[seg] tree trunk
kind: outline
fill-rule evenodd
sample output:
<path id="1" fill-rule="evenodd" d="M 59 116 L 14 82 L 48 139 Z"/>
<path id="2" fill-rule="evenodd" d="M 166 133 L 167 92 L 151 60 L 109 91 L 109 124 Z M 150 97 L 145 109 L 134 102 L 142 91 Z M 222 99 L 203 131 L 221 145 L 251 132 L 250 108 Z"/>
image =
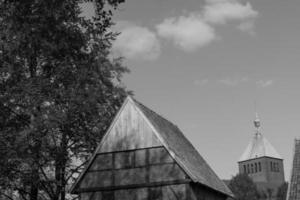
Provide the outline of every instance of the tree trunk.
<path id="1" fill-rule="evenodd" d="M 34 163 L 33 165 L 33 169 L 31 173 L 32 173 L 32 177 L 30 189 L 30 200 L 38 200 L 38 188 L 39 176 L 38 172 L 39 173 L 38 169 Z"/>
<path id="2" fill-rule="evenodd" d="M 65 173 L 67 161 L 68 152 L 67 151 L 67 139 L 66 135 L 67 135 L 64 131 L 66 130 L 62 130 L 62 136 L 60 146 L 58 147 L 60 152 L 58 155 L 59 155 L 56 160 L 55 173 L 55 177 L 57 185 L 56 196 L 53 200 L 65 200 L 66 190 L 65 192 L 66 184 L 65 178 L 66 180 Z"/>

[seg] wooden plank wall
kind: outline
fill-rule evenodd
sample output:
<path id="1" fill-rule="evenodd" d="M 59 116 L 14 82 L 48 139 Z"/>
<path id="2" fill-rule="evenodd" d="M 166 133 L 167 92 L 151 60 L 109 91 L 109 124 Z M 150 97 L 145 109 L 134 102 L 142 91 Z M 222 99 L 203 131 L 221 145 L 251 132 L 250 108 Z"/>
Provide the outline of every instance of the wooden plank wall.
<path id="1" fill-rule="evenodd" d="M 110 152 L 128 150 L 160 146 L 162 145 L 157 138 L 149 125 L 138 111 L 136 106 L 130 101 L 124 106 L 124 107 L 110 131 L 104 139 L 102 145 L 99 150 L 98 153 Z"/>
<path id="2" fill-rule="evenodd" d="M 219 193 L 205 187 L 199 184 L 181 184 L 167 185 L 152 187 L 146 187 L 121 190 L 104 191 L 85 193 L 81 193 L 81 200 L 225 200 L 228 198 L 224 195 Z"/>
<path id="3" fill-rule="evenodd" d="M 191 186 L 189 187 L 187 187 L 187 193 L 188 195 L 187 200 L 226 200 L 228 197 L 225 195 L 218 192 L 214 191 L 211 189 L 203 186 L 199 184 L 193 183 L 189 185 Z"/>
<path id="4" fill-rule="evenodd" d="M 187 197 L 187 190 L 186 190 L 188 186 L 187 184 L 179 184 L 177 185 L 172 185 L 160 186 L 152 187 L 136 188 L 123 190 L 107 191 L 103 192 L 81 193 L 80 198 L 82 200 L 188 200 Z"/>
<path id="5" fill-rule="evenodd" d="M 187 176 L 169 154 L 164 147 L 155 147 L 151 148 L 140 149 L 116 152 L 97 154 L 97 156 L 80 183 L 79 190 L 84 191 L 106 189 L 106 187 L 114 187 L 131 186 L 146 185 L 154 183 L 159 183 L 175 181 L 185 181 L 190 179 Z"/>

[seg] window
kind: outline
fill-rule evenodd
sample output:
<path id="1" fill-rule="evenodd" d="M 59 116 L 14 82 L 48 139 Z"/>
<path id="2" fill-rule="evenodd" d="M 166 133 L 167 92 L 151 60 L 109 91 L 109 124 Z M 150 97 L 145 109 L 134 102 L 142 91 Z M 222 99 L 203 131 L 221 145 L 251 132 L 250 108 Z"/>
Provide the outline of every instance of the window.
<path id="1" fill-rule="evenodd" d="M 246 169 L 246 165 L 243 165 L 244 169 L 244 173 L 247 173 Z"/>
<path id="2" fill-rule="evenodd" d="M 248 163 L 247 165 L 247 169 L 248 175 L 250 172 L 250 168 Z"/>
<path id="3" fill-rule="evenodd" d="M 259 161 L 258 166 L 260 172 L 261 170 L 261 163 Z"/>
<path id="4" fill-rule="evenodd" d="M 251 173 L 254 173 L 254 167 L 252 163 L 251 166 Z"/>
<path id="5" fill-rule="evenodd" d="M 274 163 L 270 162 L 270 170 L 273 171 L 273 164 Z"/>
<path id="6" fill-rule="evenodd" d="M 255 163 L 255 173 L 257 173 L 257 163 Z"/>

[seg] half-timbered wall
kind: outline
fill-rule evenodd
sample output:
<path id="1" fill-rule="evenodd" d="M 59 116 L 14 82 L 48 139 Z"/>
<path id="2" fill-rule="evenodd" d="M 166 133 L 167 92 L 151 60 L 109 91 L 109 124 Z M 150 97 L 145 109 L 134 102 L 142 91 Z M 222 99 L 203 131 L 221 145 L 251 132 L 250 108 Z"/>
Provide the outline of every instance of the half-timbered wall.
<path id="1" fill-rule="evenodd" d="M 179 184 L 177 185 L 170 185 L 150 187 L 137 188 L 118 190 L 108 191 L 104 191 L 85 193 L 81 193 L 80 198 L 81 196 L 81 200 L 186 200 L 188 195 L 186 190 L 188 186 L 187 184 Z"/>
<path id="2" fill-rule="evenodd" d="M 174 185 L 168 185 L 149 187 L 136 188 L 128 189 L 124 189 L 107 191 L 103 191 L 84 193 L 80 193 L 81 200 L 225 200 L 227 199 L 226 195 L 218 193 L 202 186 L 198 184 L 176 184 Z"/>
<path id="3" fill-rule="evenodd" d="M 189 180 L 187 176 L 170 155 L 164 147 L 154 147 L 152 148 L 148 148 L 124 151 L 97 154 L 94 161 L 79 184 L 79 191 L 85 191 L 106 190 L 107 188 L 116 189 L 122 188 L 147 186 L 157 184 L 167 184 L 177 182 L 185 181 Z"/>

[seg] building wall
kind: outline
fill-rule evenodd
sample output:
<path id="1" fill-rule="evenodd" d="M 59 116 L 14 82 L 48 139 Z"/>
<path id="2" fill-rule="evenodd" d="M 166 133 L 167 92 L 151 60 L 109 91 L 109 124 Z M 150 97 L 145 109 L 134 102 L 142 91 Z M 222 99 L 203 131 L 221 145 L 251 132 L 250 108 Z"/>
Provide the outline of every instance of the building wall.
<path id="1" fill-rule="evenodd" d="M 188 187 L 187 188 L 187 200 L 223 200 L 228 199 L 226 198 L 228 197 L 223 194 L 217 192 L 205 187 L 204 187 L 199 184 L 193 183 L 188 185 L 190 186 Z"/>
<path id="2" fill-rule="evenodd" d="M 97 154 L 94 161 L 79 184 L 78 191 L 90 191 L 106 189 L 107 187 L 120 188 L 129 186 L 134 187 L 137 185 L 149 185 L 157 183 L 174 182 L 174 181 L 181 182 L 189 180 L 185 172 L 177 164 L 164 147 L 154 147 L 152 148 L 147 148 L 132 150 Z"/>
<path id="3" fill-rule="evenodd" d="M 224 195 L 217 192 L 213 191 L 198 184 L 175 184 L 173 185 L 164 185 L 152 187 L 143 187 L 127 189 L 116 190 L 106 191 L 101 191 L 85 193 L 80 193 L 80 200 L 225 200 L 227 197 Z"/>
<path id="4" fill-rule="evenodd" d="M 247 161 L 239 162 L 239 173 L 247 173 L 252 179 L 256 184 L 257 188 L 262 192 L 266 193 L 267 194 L 271 191 L 272 195 L 275 196 L 277 192 L 278 187 L 280 187 L 284 182 L 284 174 L 283 161 L 284 160 L 267 157 L 260 157 L 262 158 L 252 159 Z"/>

